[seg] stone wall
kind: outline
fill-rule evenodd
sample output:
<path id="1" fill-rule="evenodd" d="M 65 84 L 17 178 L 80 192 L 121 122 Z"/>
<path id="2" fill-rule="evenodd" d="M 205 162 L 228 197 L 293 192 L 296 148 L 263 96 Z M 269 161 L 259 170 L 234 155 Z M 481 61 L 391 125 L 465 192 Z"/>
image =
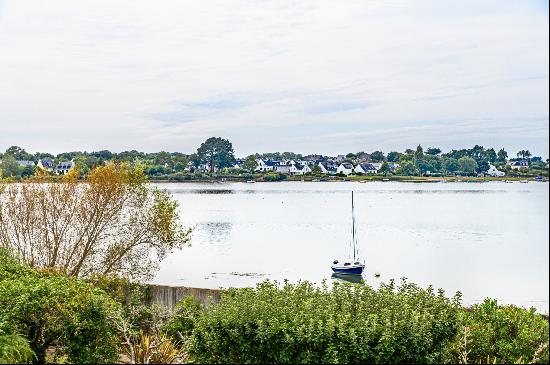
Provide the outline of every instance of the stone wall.
<path id="1" fill-rule="evenodd" d="M 185 297 L 191 295 L 198 301 L 206 306 L 213 302 L 218 302 L 220 299 L 222 290 L 216 289 L 205 289 L 201 288 L 179 287 L 156 285 L 147 285 L 147 290 L 148 304 L 157 304 L 168 308 L 173 309 L 177 302 L 178 302 Z"/>

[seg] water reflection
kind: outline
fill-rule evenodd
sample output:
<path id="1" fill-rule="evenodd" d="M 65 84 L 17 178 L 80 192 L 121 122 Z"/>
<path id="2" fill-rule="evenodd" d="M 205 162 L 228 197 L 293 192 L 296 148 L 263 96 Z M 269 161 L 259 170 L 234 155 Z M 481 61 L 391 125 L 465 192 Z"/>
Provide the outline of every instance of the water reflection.
<path id="1" fill-rule="evenodd" d="M 331 277 L 333 281 L 341 282 L 345 282 L 357 284 L 363 284 L 366 282 L 365 281 L 362 275 L 353 275 L 341 274 L 333 273 Z"/>
<path id="2" fill-rule="evenodd" d="M 196 226 L 195 234 L 201 238 L 200 241 L 215 245 L 222 245 L 227 242 L 228 242 L 231 234 L 232 226 L 232 222 L 203 222 Z"/>

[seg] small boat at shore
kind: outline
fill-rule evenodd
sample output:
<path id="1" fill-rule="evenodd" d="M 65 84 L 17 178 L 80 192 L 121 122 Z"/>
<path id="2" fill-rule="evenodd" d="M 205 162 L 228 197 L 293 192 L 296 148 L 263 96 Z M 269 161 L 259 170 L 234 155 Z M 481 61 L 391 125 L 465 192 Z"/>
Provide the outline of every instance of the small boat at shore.
<path id="1" fill-rule="evenodd" d="M 247 180 L 246 183 L 256 183 L 256 181 L 254 180 Z"/>
<path id="2" fill-rule="evenodd" d="M 353 251 L 352 258 L 348 259 L 340 260 L 334 260 L 331 268 L 335 274 L 344 275 L 348 275 L 361 276 L 366 265 L 358 259 L 356 232 L 355 218 L 354 211 L 354 205 L 353 190 L 352 192 L 352 247 Z"/>

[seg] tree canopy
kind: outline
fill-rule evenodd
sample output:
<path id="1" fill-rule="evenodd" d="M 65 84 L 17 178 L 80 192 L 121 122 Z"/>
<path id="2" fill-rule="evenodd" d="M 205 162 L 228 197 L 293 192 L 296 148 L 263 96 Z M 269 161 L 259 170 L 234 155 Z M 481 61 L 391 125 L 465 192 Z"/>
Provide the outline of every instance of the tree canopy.
<path id="1" fill-rule="evenodd" d="M 217 137 L 211 137 L 201 144 L 197 151 L 197 154 L 202 163 L 206 164 L 211 172 L 213 172 L 215 168 L 219 169 L 232 166 L 235 161 L 234 152 L 231 142 L 225 139 Z"/>

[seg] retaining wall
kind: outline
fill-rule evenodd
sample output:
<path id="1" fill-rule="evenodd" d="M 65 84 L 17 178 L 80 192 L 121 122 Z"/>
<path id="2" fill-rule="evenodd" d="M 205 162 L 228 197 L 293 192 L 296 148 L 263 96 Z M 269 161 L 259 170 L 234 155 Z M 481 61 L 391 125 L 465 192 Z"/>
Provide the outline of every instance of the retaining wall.
<path id="1" fill-rule="evenodd" d="M 149 304 L 157 304 L 168 308 L 173 309 L 177 302 L 178 302 L 185 297 L 191 295 L 198 301 L 206 306 L 213 302 L 218 302 L 220 299 L 222 291 L 218 289 L 190 288 L 191 287 L 177 287 L 157 285 L 147 285 L 147 295 Z"/>

